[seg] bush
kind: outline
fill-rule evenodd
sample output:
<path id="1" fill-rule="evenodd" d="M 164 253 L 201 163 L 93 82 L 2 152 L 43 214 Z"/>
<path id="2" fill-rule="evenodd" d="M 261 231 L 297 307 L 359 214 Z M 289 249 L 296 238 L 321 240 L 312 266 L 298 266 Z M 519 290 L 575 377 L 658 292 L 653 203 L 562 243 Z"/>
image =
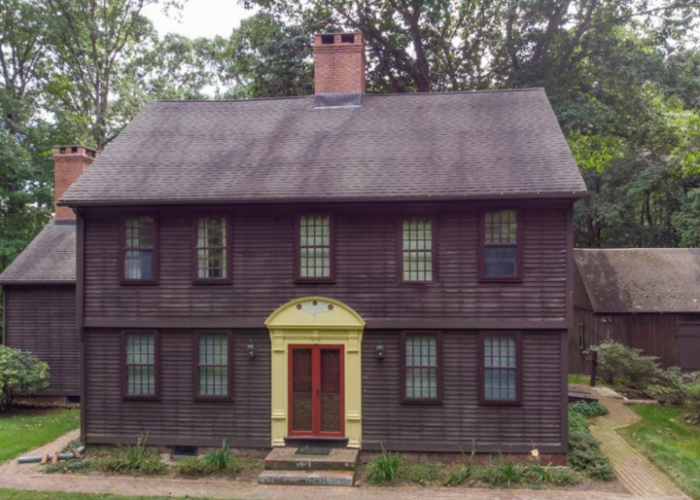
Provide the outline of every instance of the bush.
<path id="1" fill-rule="evenodd" d="M 453 487 L 461 485 L 473 475 L 474 469 L 473 465 L 469 463 L 456 462 L 443 470 L 442 475 L 442 483 L 444 486 Z"/>
<path id="2" fill-rule="evenodd" d="M 598 401 L 588 403 L 584 401 L 578 401 L 570 404 L 569 407 L 570 411 L 581 415 L 586 418 L 592 418 L 602 416 L 609 414 L 608 409 Z"/>
<path id="3" fill-rule="evenodd" d="M 477 469 L 476 479 L 491 486 L 504 486 L 508 488 L 523 481 L 525 478 L 524 470 L 513 462 L 500 456 L 497 462 Z"/>
<path id="4" fill-rule="evenodd" d="M 643 390 L 647 389 L 653 379 L 661 375 L 661 371 L 658 362 L 658 357 L 643 355 L 641 350 L 628 347 L 614 341 L 608 340 L 596 346 L 590 347 L 586 352 L 587 357 L 592 358 L 593 352 L 597 352 L 598 372 L 607 384 L 614 384 L 616 378 L 622 378 L 634 389 Z"/>
<path id="5" fill-rule="evenodd" d="M 425 483 L 436 481 L 439 475 L 438 466 L 434 464 L 426 462 L 415 462 L 413 463 L 407 464 L 402 467 L 400 472 L 400 476 L 407 479 L 411 482 L 422 485 L 427 484 Z"/>
<path id="6" fill-rule="evenodd" d="M 586 416 L 582 411 L 587 411 L 583 405 L 574 403 L 569 405 L 569 451 L 567 459 L 569 466 L 593 479 L 604 481 L 609 481 L 615 478 L 614 469 L 606 457 L 602 454 L 598 440 L 590 432 Z"/>
<path id="7" fill-rule="evenodd" d="M 110 472 L 121 473 L 129 473 L 147 475 L 154 475 L 159 474 L 165 471 L 166 467 L 160 460 L 158 453 L 154 450 L 146 447 L 146 436 L 139 436 L 135 446 L 121 446 L 117 448 L 116 452 L 106 457 L 96 460 L 95 466 L 101 470 Z"/>
<path id="8" fill-rule="evenodd" d="M 398 477 L 399 472 L 405 463 L 398 453 L 393 454 L 383 450 L 381 455 L 371 462 L 368 467 L 368 481 L 375 484 L 383 484 L 395 482 Z"/>
<path id="9" fill-rule="evenodd" d="M 653 391 L 654 397 L 658 399 L 661 403 L 676 406 L 684 406 L 689 412 L 688 418 L 689 422 L 694 423 L 700 422 L 700 372 L 684 372 L 678 367 L 673 367 L 664 371 L 662 375 L 664 386 L 655 386 Z"/>
<path id="10" fill-rule="evenodd" d="M 203 463 L 214 471 L 221 471 L 226 470 L 231 462 L 231 455 L 226 440 L 223 440 L 221 448 L 205 453 L 201 458 Z"/>
<path id="11" fill-rule="evenodd" d="M 37 395 L 49 388 L 50 372 L 48 364 L 41 361 L 35 356 L 29 352 L 9 347 L 4 345 L 0 345 L 0 408 L 10 411 L 17 397 L 33 396 Z"/>
<path id="12" fill-rule="evenodd" d="M 197 457 L 189 457 L 178 460 L 174 465 L 174 469 L 176 474 L 187 477 L 196 477 L 209 475 L 214 473 L 215 471 L 210 465 L 205 463 Z"/>

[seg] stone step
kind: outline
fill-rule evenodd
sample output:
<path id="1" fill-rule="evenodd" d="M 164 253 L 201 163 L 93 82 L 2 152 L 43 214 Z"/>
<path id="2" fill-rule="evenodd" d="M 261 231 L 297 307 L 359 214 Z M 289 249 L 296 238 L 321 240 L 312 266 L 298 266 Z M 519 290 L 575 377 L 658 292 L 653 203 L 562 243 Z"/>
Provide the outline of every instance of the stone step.
<path id="1" fill-rule="evenodd" d="M 266 485 L 292 485 L 315 486 L 346 486 L 350 487 L 354 486 L 355 472 L 353 471 L 302 470 L 293 471 L 287 470 L 265 470 L 258 476 L 258 483 Z"/>
<path id="2" fill-rule="evenodd" d="M 269 453 L 264 462 L 264 468 L 267 470 L 284 471 L 298 471 L 302 470 L 309 471 L 355 471 L 359 458 L 359 450 L 344 448 L 331 448 L 329 455 L 296 455 L 297 448 L 289 447 L 275 448 Z"/>

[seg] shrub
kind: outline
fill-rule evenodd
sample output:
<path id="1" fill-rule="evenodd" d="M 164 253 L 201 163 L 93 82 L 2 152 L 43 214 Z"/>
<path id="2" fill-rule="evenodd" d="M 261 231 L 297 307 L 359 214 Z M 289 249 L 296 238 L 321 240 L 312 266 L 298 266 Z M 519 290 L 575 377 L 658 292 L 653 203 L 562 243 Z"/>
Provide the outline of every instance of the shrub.
<path id="1" fill-rule="evenodd" d="M 10 411 L 17 397 L 33 396 L 38 395 L 49 387 L 50 373 L 48 364 L 41 361 L 35 356 L 29 352 L 9 347 L 4 345 L 0 345 L 0 408 Z"/>
<path id="2" fill-rule="evenodd" d="M 207 466 L 211 468 L 214 471 L 222 471 L 227 469 L 231 461 L 231 455 L 226 440 L 223 440 L 221 448 L 208 452 L 201 457 L 201 461 Z"/>
<path id="3" fill-rule="evenodd" d="M 176 474 L 187 477 L 196 477 L 209 475 L 215 472 L 211 466 L 205 463 L 197 457 L 189 457 L 178 460 L 174 465 L 174 469 Z"/>
<path id="4" fill-rule="evenodd" d="M 449 487 L 453 487 L 461 485 L 473 475 L 474 471 L 473 465 L 469 463 L 455 462 L 442 471 L 442 484 Z"/>
<path id="5" fill-rule="evenodd" d="M 582 477 L 574 471 L 568 468 L 557 468 L 550 470 L 548 483 L 559 486 L 570 486 L 578 484 L 582 481 Z"/>
<path id="6" fill-rule="evenodd" d="M 87 473 L 95 469 L 96 465 L 93 461 L 82 459 L 78 460 L 74 460 L 52 464 L 47 464 L 44 469 L 44 472 L 49 474 L 62 473 Z"/>
<path id="7" fill-rule="evenodd" d="M 139 436 L 137 440 L 137 444 L 133 446 L 120 446 L 115 453 L 101 459 L 97 460 L 96 465 L 100 470 L 118 473 L 132 473 L 146 475 L 154 475 L 162 473 L 166 467 L 160 460 L 158 453 L 154 450 L 146 447 L 146 436 Z"/>
<path id="8" fill-rule="evenodd" d="M 694 384 L 689 384 L 685 392 L 686 399 L 685 400 L 685 404 L 689 411 L 688 420 L 691 423 L 696 424 L 700 423 L 700 383 L 692 383 Z"/>
<path id="9" fill-rule="evenodd" d="M 570 404 L 569 407 L 570 411 L 581 415 L 586 418 L 592 418 L 602 416 L 609 414 L 608 409 L 598 401 L 588 403 L 584 401 L 578 401 Z"/>
<path id="10" fill-rule="evenodd" d="M 368 467 L 368 479 L 370 483 L 380 484 L 393 483 L 398 477 L 398 473 L 404 464 L 403 460 L 398 453 L 394 454 L 390 453 L 385 450 L 382 450 L 382 454 L 370 463 Z"/>
<path id="11" fill-rule="evenodd" d="M 614 470 L 606 457 L 602 454 L 598 440 L 590 433 L 585 415 L 581 412 L 582 406 L 575 403 L 569 405 L 569 451 L 567 460 L 569 465 L 574 469 L 583 473 L 593 479 L 604 481 L 611 481 L 615 476 Z"/>
<path id="12" fill-rule="evenodd" d="M 597 352 L 598 366 L 598 372 L 605 382 L 613 384 L 616 378 L 624 378 L 630 387 L 640 390 L 647 389 L 652 380 L 661 374 L 658 362 L 658 357 L 643 355 L 641 350 L 628 347 L 614 341 L 608 340 L 596 346 L 592 346 L 586 351 L 586 355 L 590 358 L 593 352 Z"/>
<path id="13" fill-rule="evenodd" d="M 662 375 L 664 386 L 655 386 L 653 394 L 660 402 L 674 406 L 683 406 L 689 411 L 688 420 L 692 423 L 698 423 L 700 420 L 700 372 L 684 372 L 678 367 L 673 367 L 664 371 Z"/>
<path id="14" fill-rule="evenodd" d="M 436 481 L 439 475 L 438 468 L 435 464 L 424 462 L 415 462 L 413 463 L 407 464 L 401 469 L 400 474 L 403 477 L 414 483 L 423 485 L 429 482 Z"/>
<path id="15" fill-rule="evenodd" d="M 491 486 L 504 486 L 510 488 L 512 485 L 521 483 L 525 478 L 523 469 L 510 460 L 506 459 L 501 455 L 497 462 L 477 469 L 476 479 Z"/>

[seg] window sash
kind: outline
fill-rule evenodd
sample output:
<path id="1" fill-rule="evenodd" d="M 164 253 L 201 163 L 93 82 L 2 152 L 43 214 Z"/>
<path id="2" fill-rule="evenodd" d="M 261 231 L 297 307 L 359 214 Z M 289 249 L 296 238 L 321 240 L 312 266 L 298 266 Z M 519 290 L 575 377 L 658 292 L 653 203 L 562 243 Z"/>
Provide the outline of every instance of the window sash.
<path id="1" fill-rule="evenodd" d="M 430 282 L 434 280 L 434 221 L 430 218 L 408 218 L 402 220 L 400 225 L 401 243 L 401 279 L 405 282 Z"/>
<path id="2" fill-rule="evenodd" d="M 232 387 L 232 351 L 231 347 L 232 339 L 229 332 L 198 332 L 196 336 L 195 361 L 196 370 L 195 375 L 195 392 L 198 398 L 205 399 L 226 399 L 230 398 Z"/>
<path id="3" fill-rule="evenodd" d="M 519 404 L 521 397 L 521 346 L 519 333 L 485 333 L 480 334 L 480 363 L 481 367 L 480 384 L 480 395 L 482 403 L 505 404 Z"/>
<path id="4" fill-rule="evenodd" d="M 403 388 L 403 397 L 405 401 L 422 402 L 440 401 L 440 345 L 439 336 L 434 333 L 412 333 L 403 335 L 402 344 L 403 378 L 402 384 Z"/>
<path id="5" fill-rule="evenodd" d="M 195 238 L 195 277 L 199 280 L 228 280 L 230 275 L 229 254 L 229 223 L 227 217 L 223 216 L 206 216 L 196 218 L 194 240 Z M 220 225 L 216 231 L 218 232 L 219 245 L 216 241 L 212 242 L 212 239 L 217 237 L 210 234 L 211 228 L 208 224 L 216 220 Z"/>
<path id="6" fill-rule="evenodd" d="M 157 366 L 159 353 L 158 338 L 155 332 L 125 332 L 123 341 L 124 371 L 124 396 L 129 397 L 156 397 L 158 393 L 158 370 Z"/>
<path id="7" fill-rule="evenodd" d="M 486 280 L 519 280 L 521 276 L 521 220 L 519 211 L 512 209 L 507 210 L 485 211 L 481 213 L 481 228 L 480 277 Z M 515 252 L 512 257 L 489 255 L 491 249 L 511 249 Z M 503 264 L 513 267 L 513 273 L 494 272 L 494 269 L 503 269 Z"/>
<path id="8" fill-rule="evenodd" d="M 150 215 L 126 216 L 122 225 L 123 251 L 122 255 L 123 279 L 127 281 L 136 281 L 151 282 L 156 280 L 156 253 L 158 237 L 157 232 L 157 222 L 155 216 Z"/>
<path id="9" fill-rule="evenodd" d="M 312 215 L 301 215 L 298 219 L 297 239 L 298 245 L 297 268 L 297 279 L 304 280 L 331 280 L 333 276 L 334 257 L 333 252 L 333 222 L 330 214 L 316 214 Z"/>

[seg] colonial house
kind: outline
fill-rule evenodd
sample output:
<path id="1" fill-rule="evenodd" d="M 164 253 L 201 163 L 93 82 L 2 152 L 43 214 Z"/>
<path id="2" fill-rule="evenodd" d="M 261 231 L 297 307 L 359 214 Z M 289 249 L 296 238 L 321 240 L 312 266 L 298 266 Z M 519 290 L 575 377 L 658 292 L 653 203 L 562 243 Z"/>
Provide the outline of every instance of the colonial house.
<path id="1" fill-rule="evenodd" d="M 150 103 L 60 198 L 59 205 L 77 213 L 76 323 L 82 340 L 82 434 L 87 444 L 130 443 L 147 431 L 150 445 L 217 447 L 225 438 L 231 447 L 271 448 L 311 439 L 356 449 L 425 452 L 493 452 L 566 454 L 568 337 L 573 325 L 573 203 L 587 191 L 543 89 L 444 93 L 366 94 L 363 35 L 348 33 L 315 36 L 315 96 L 224 101 L 160 101 Z"/>
<path id="2" fill-rule="evenodd" d="M 678 366 L 685 370 L 700 370 L 700 249 L 647 248 L 635 249 L 575 250 L 575 281 L 574 314 L 575 328 L 571 330 L 569 350 L 570 356 L 570 372 L 575 373 L 590 373 L 591 365 L 584 353 L 587 348 L 607 340 L 612 340 L 642 350 L 645 354 L 657 356 L 662 367 Z"/>

